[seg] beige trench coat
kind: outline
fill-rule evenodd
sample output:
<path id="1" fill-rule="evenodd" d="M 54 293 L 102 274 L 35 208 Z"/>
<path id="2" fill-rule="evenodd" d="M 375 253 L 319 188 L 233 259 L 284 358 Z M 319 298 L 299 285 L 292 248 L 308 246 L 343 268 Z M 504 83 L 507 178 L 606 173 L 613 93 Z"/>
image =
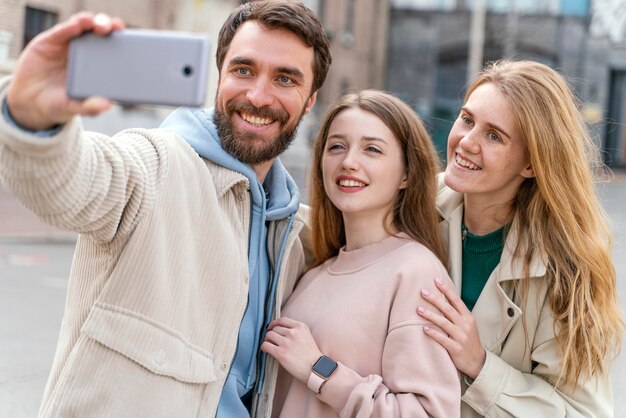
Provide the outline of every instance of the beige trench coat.
<path id="1" fill-rule="evenodd" d="M 550 307 L 546 296 L 545 265 L 538 256 L 533 259 L 530 266 L 530 293 L 525 307 L 518 306 L 513 295 L 513 283 L 523 279 L 521 260 L 512 258 L 512 247 L 517 236 L 512 230 L 507 239 L 500 262 L 489 278 L 472 312 L 476 321 L 481 341 L 487 352 L 486 363 L 474 382 L 463 376 L 462 389 L 462 417 L 543 417 L 547 418 L 570 417 L 599 417 L 604 418 L 613 416 L 613 397 L 609 376 L 601 376 L 597 382 L 592 380 L 580 385 L 575 392 L 566 387 L 554 387 L 548 382 L 558 374 L 560 363 Z M 461 226 L 463 215 L 463 196 L 444 185 L 443 175 L 439 175 L 438 210 L 443 219 L 441 230 L 449 250 L 449 273 L 459 293 L 461 288 L 462 245 Z M 524 334 L 524 321 L 528 334 Z"/>

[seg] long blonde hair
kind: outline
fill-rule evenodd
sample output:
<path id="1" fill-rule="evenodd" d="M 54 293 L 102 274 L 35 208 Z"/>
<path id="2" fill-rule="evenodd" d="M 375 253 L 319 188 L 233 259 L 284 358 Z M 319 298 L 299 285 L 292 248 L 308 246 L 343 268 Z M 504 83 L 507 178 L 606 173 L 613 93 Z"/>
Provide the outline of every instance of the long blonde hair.
<path id="1" fill-rule="evenodd" d="M 345 243 L 345 232 L 341 213 L 332 203 L 325 192 L 322 171 L 322 159 L 330 125 L 339 113 L 350 108 L 360 108 L 377 116 L 391 131 L 400 144 L 404 155 L 408 187 L 399 191 L 390 213 L 393 226 L 427 247 L 445 264 L 445 253 L 438 227 L 438 216 L 435 205 L 436 187 L 436 175 L 440 170 L 439 160 L 431 140 L 424 126 L 416 113 L 403 102 L 387 93 L 375 90 L 364 90 L 358 93 L 345 95 L 332 105 L 323 118 L 314 146 L 310 193 L 310 202 L 312 209 L 312 235 L 315 263 L 319 264 L 338 254 L 339 250 Z"/>
<path id="2" fill-rule="evenodd" d="M 612 237 L 607 225 L 607 221 L 594 189 L 594 170 L 602 166 L 597 148 L 589 135 L 573 94 L 564 78 L 551 68 L 537 62 L 504 60 L 491 64 L 479 76 L 466 93 L 466 100 L 479 85 L 490 83 L 497 87 L 511 106 L 535 176 L 522 184 L 513 203 L 513 229 L 519 232 L 515 255 L 523 258 L 527 277 L 531 258 L 537 252 L 547 260 L 548 298 L 555 321 L 555 332 L 562 359 L 562 369 L 556 381 L 575 386 L 581 381 L 606 372 L 611 358 L 619 351 L 624 328 L 616 290 L 616 273 L 611 259 Z M 528 280 L 524 280 L 520 292 L 524 306 L 528 293 Z"/>

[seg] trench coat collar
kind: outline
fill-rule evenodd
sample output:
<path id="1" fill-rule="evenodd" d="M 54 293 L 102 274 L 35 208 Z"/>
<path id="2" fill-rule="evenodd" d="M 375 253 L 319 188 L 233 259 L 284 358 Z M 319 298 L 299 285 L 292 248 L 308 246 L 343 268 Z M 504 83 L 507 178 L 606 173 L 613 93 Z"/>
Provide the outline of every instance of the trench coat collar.
<path id="1" fill-rule="evenodd" d="M 518 232 L 513 228 L 508 233 L 503 250 L 500 262 L 491 274 L 473 309 L 472 313 L 476 321 L 481 341 L 486 350 L 499 354 L 501 345 L 514 325 L 522 315 L 522 308 L 513 302 L 514 297 L 515 281 L 524 279 L 523 257 L 514 257 L 515 244 L 517 240 Z M 439 183 L 437 198 L 437 207 L 442 220 L 440 224 L 440 229 L 445 242 L 448 248 L 448 270 L 457 291 L 460 295 L 462 284 L 462 242 L 461 227 L 463 216 L 463 195 L 452 190 L 443 184 L 443 174 L 438 177 Z M 541 256 L 535 253 L 529 264 L 529 279 L 537 277 L 543 279 L 546 273 L 546 264 Z"/>
<path id="2" fill-rule="evenodd" d="M 440 228 L 445 244 L 448 248 L 448 271 L 459 293 L 462 283 L 462 273 L 461 269 L 462 255 L 462 237 L 461 232 L 463 217 L 463 194 L 455 191 L 445 185 L 443 173 L 439 173 L 438 178 L 438 192 L 436 198 L 437 209 L 441 219 Z M 518 231 L 514 228 L 508 232 L 500 263 L 491 274 L 496 276 L 498 282 L 523 279 L 523 259 L 519 257 L 514 257 L 515 247 L 518 235 Z M 540 277 L 546 275 L 546 258 L 536 252 L 529 263 L 529 277 Z"/>

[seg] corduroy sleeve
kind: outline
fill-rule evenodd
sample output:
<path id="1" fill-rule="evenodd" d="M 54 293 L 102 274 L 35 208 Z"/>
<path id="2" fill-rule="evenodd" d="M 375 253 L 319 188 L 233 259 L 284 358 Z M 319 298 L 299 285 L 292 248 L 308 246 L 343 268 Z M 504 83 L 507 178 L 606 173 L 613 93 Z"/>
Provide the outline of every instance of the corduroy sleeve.
<path id="1" fill-rule="evenodd" d="M 112 137 L 83 131 L 80 118 L 76 117 L 51 136 L 43 138 L 18 128 L 1 115 L 0 120 L 0 179 L 4 188 L 13 194 L 28 208 L 44 221 L 60 228 L 90 235 L 94 240 L 104 243 L 113 240 L 116 236 L 131 233 L 143 213 L 153 204 L 159 187 L 167 170 L 167 156 L 165 139 L 154 130 L 129 130 Z M 0 82 L 0 101 L 5 101 L 9 78 Z"/>

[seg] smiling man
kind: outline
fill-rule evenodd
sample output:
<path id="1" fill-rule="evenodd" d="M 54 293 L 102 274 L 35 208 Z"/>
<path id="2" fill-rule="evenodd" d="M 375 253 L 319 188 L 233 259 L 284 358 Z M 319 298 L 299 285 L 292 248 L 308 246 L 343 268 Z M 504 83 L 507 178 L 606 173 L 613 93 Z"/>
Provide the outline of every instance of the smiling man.
<path id="1" fill-rule="evenodd" d="M 219 79 L 215 108 L 177 109 L 156 130 L 132 129 L 111 137 L 82 131 L 80 115 L 95 115 L 108 109 L 110 102 L 99 97 L 73 102 L 65 94 L 65 75 L 69 40 L 90 29 L 102 36 L 123 28 L 123 22 L 102 15 L 78 14 L 34 39 L 22 54 L 13 77 L 0 82 L 0 181 L 45 221 L 79 233 L 58 347 L 39 415 L 43 417 L 62 416 L 239 417 L 268 415 L 277 371 L 276 363 L 260 354 L 259 347 L 266 324 L 281 314 L 279 309 L 305 267 L 305 252 L 298 233 L 307 228 L 298 214 L 299 192 L 277 157 L 291 144 L 302 116 L 311 110 L 331 62 L 328 40 L 318 18 L 299 2 L 271 2 L 245 3 L 230 15 L 219 34 L 217 56 Z"/>

